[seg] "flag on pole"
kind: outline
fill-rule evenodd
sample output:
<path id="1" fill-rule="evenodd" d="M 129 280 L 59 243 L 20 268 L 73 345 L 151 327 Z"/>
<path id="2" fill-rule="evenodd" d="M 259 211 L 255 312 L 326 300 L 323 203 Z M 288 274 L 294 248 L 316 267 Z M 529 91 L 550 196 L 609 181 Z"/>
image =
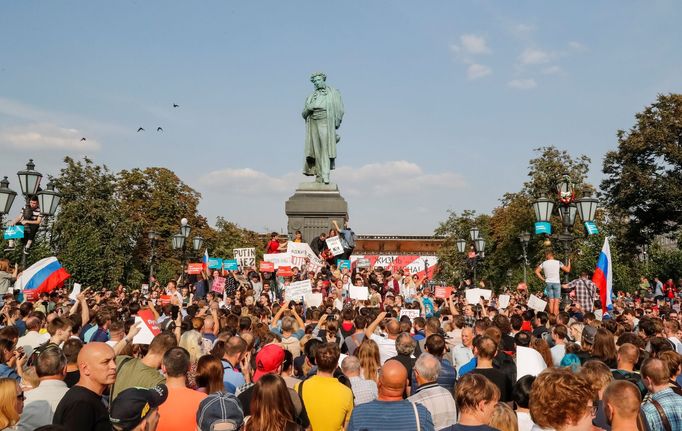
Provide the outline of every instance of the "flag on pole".
<path id="1" fill-rule="evenodd" d="M 62 266 L 56 257 L 52 256 L 40 260 L 25 270 L 17 279 L 14 287 L 22 290 L 25 297 L 29 300 L 37 299 L 42 292 L 48 293 L 57 288 L 62 286 L 65 280 L 69 278 L 70 274 Z"/>
<path id="2" fill-rule="evenodd" d="M 608 238 L 605 238 L 604 244 L 599 256 L 596 268 L 592 280 L 596 284 L 599 289 L 602 306 L 602 311 L 605 313 L 612 308 L 612 297 L 613 289 L 612 284 L 613 268 Z"/>
<path id="3" fill-rule="evenodd" d="M 206 247 L 204 255 L 202 259 L 203 268 L 204 270 L 208 270 L 209 260 L 209 256 L 207 248 Z"/>

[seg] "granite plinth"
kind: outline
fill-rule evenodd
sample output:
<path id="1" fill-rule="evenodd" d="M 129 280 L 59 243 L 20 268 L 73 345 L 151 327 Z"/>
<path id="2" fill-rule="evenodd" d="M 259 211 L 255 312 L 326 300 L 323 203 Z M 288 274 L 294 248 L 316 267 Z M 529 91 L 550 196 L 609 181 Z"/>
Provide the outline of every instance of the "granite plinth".
<path id="1" fill-rule="evenodd" d="M 337 184 L 309 183 L 301 183 L 285 204 L 285 212 L 288 218 L 288 233 L 292 239 L 296 230 L 301 231 L 304 242 L 309 242 L 323 232 L 327 232 L 334 227 L 332 220 L 336 220 L 339 226 L 343 226 L 343 222 L 348 216 L 348 207 L 347 203 L 340 193 Z"/>

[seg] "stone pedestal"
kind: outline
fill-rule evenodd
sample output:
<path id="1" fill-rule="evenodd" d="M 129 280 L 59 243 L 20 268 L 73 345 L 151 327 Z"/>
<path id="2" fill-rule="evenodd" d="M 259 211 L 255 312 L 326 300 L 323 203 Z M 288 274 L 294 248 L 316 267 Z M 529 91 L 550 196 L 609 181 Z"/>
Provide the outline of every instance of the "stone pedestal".
<path id="1" fill-rule="evenodd" d="M 348 207 L 347 203 L 340 193 L 337 184 L 325 184 L 312 182 L 299 184 L 293 196 L 291 196 L 285 204 L 285 212 L 288 218 L 288 233 L 290 238 L 294 237 L 295 230 L 301 231 L 304 242 L 309 242 L 323 232 L 328 232 L 333 226 L 332 220 L 336 220 L 341 228 L 348 214 Z"/>

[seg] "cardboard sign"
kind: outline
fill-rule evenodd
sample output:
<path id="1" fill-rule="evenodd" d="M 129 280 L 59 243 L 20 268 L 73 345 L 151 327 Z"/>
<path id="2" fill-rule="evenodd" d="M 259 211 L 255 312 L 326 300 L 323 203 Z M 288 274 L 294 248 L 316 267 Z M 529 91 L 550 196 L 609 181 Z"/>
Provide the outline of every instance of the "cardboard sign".
<path id="1" fill-rule="evenodd" d="M 511 297 L 508 295 L 503 294 L 499 296 L 498 301 L 498 308 L 502 309 L 506 309 L 508 306 L 510 302 Z"/>
<path id="2" fill-rule="evenodd" d="M 526 347 L 517 346 L 516 354 L 517 376 L 517 380 L 527 375 L 538 376 L 544 369 L 548 368 L 540 353 L 534 349 Z"/>
<path id="3" fill-rule="evenodd" d="M 480 301 L 481 296 L 486 300 L 490 300 L 492 295 L 492 291 L 488 289 L 472 288 L 474 289 L 469 289 L 465 291 L 466 299 L 468 304 L 478 304 Z"/>
<path id="4" fill-rule="evenodd" d="M 346 260 L 338 259 L 337 262 L 337 268 L 340 270 L 346 269 L 350 270 L 351 268 L 351 264 L 350 260 Z"/>
<path id="5" fill-rule="evenodd" d="M 138 324 L 140 328 L 140 332 L 137 333 L 133 339 L 132 344 L 150 344 L 155 336 L 161 333 L 161 331 L 157 324 L 157 322 L 151 310 L 141 310 L 135 317 L 135 324 Z"/>
<path id="6" fill-rule="evenodd" d="M 203 264 L 201 263 L 188 263 L 186 272 L 189 274 L 201 274 L 203 271 Z"/>
<path id="7" fill-rule="evenodd" d="M 25 229 L 23 225 L 16 225 L 14 226 L 9 226 L 5 228 L 3 236 L 5 240 L 14 239 L 20 239 L 24 238 L 24 229 Z"/>
<path id="8" fill-rule="evenodd" d="M 286 277 L 291 277 L 293 276 L 293 272 L 291 268 L 291 267 L 284 266 L 280 266 L 277 272 L 277 276 Z"/>
<path id="9" fill-rule="evenodd" d="M 264 254 L 263 259 L 264 261 L 273 263 L 275 270 L 281 266 L 286 266 L 291 267 L 292 265 L 291 253 L 274 253 L 272 254 Z"/>
<path id="10" fill-rule="evenodd" d="M 141 287 L 141 293 L 144 295 L 148 294 L 149 290 L 149 285 L 147 284 L 142 284 Z"/>
<path id="11" fill-rule="evenodd" d="M 401 309 L 400 314 L 399 312 L 399 317 L 406 316 L 407 316 L 412 320 L 418 317 L 420 317 L 420 310 L 418 309 Z"/>
<path id="12" fill-rule="evenodd" d="M 213 279 L 213 280 L 211 288 L 211 291 L 216 292 L 220 294 L 223 294 L 225 287 L 226 279 L 223 277 L 217 277 Z"/>
<path id="13" fill-rule="evenodd" d="M 358 258 L 356 262 L 356 267 L 359 268 L 369 268 L 371 265 L 371 263 L 369 259 L 365 258 Z"/>
<path id="14" fill-rule="evenodd" d="M 311 282 L 308 278 L 307 280 L 300 281 L 292 283 L 286 286 L 285 293 L 287 300 L 296 300 L 303 299 L 308 295 L 312 294 L 312 287 Z"/>
<path id="15" fill-rule="evenodd" d="M 287 252 L 291 257 L 291 266 L 295 266 L 301 269 L 305 264 L 307 271 L 319 272 L 321 268 L 325 265 L 325 262 L 316 255 L 315 254 L 307 243 L 297 243 L 289 241 L 288 243 Z"/>
<path id="16" fill-rule="evenodd" d="M 239 265 L 237 259 L 228 259 L 222 261 L 223 265 L 223 269 L 227 271 L 236 271 L 239 269 Z"/>
<path id="17" fill-rule="evenodd" d="M 223 259 L 219 258 L 209 257 L 208 262 L 208 268 L 211 269 L 222 269 L 223 263 Z"/>
<path id="18" fill-rule="evenodd" d="M 349 289 L 349 295 L 351 299 L 363 300 L 367 300 L 369 298 L 369 294 L 368 287 L 366 286 L 357 286 L 351 285 Z"/>
<path id="19" fill-rule="evenodd" d="M 588 235 L 595 235 L 599 233 L 599 231 L 594 221 L 588 221 L 584 223 L 585 228 Z"/>
<path id="20" fill-rule="evenodd" d="M 160 295 L 158 301 L 160 305 L 166 305 L 170 304 L 171 300 L 171 296 L 169 295 Z"/>
<path id="21" fill-rule="evenodd" d="M 536 235 L 541 234 L 547 234 L 547 235 L 551 234 L 552 228 L 551 224 L 548 222 L 536 222 L 535 225 L 535 233 Z"/>
<path id="22" fill-rule="evenodd" d="M 233 250 L 233 254 L 240 268 L 255 267 L 256 263 L 256 253 L 255 248 L 240 248 Z"/>
<path id="23" fill-rule="evenodd" d="M 435 295 L 433 295 L 437 298 L 445 299 L 450 297 L 452 293 L 453 288 L 450 286 L 444 287 L 446 286 L 439 286 L 435 287 Z"/>
<path id="24" fill-rule="evenodd" d="M 266 262 L 264 261 L 260 263 L 260 269 L 259 267 L 260 272 L 275 272 L 275 264 L 272 262 Z"/>
<path id="25" fill-rule="evenodd" d="M 528 307 L 538 312 L 543 311 L 544 311 L 547 305 L 547 301 L 542 300 L 536 296 L 532 294 L 531 294 L 529 298 L 527 303 Z"/>
<path id="26" fill-rule="evenodd" d="M 344 250 L 340 240 L 339 236 L 335 236 L 326 239 L 326 243 L 332 253 L 336 256 L 344 254 Z"/>
<path id="27" fill-rule="evenodd" d="M 321 305 L 323 300 L 323 294 L 319 292 L 315 292 L 310 294 L 305 297 L 305 301 L 307 306 L 312 306 L 317 307 Z"/>

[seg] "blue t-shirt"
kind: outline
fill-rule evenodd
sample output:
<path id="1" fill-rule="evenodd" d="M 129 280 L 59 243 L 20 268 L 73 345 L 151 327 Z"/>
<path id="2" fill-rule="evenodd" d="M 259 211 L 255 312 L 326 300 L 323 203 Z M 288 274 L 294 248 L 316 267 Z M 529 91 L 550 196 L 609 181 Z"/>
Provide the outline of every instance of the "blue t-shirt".
<path id="1" fill-rule="evenodd" d="M 242 373 L 234 369 L 232 365 L 226 360 L 221 360 L 224 371 L 223 381 L 224 383 L 224 388 L 226 392 L 231 394 L 235 394 L 237 389 L 238 388 L 246 383 L 245 379 Z"/>
<path id="2" fill-rule="evenodd" d="M 375 400 L 370 402 L 358 405 L 353 410 L 347 429 L 347 431 L 383 431 L 389 429 L 392 431 L 413 431 L 417 429 L 416 419 L 413 405 L 409 400 L 395 401 L 385 401 Z M 420 429 L 423 431 L 434 431 L 434 426 L 430 412 L 422 404 L 416 404 L 419 417 Z"/>
<path id="3" fill-rule="evenodd" d="M 465 374 L 473 370 L 477 367 L 477 359 L 478 358 L 474 357 L 467 363 L 461 366 L 459 370 L 459 378 L 460 378 Z"/>

